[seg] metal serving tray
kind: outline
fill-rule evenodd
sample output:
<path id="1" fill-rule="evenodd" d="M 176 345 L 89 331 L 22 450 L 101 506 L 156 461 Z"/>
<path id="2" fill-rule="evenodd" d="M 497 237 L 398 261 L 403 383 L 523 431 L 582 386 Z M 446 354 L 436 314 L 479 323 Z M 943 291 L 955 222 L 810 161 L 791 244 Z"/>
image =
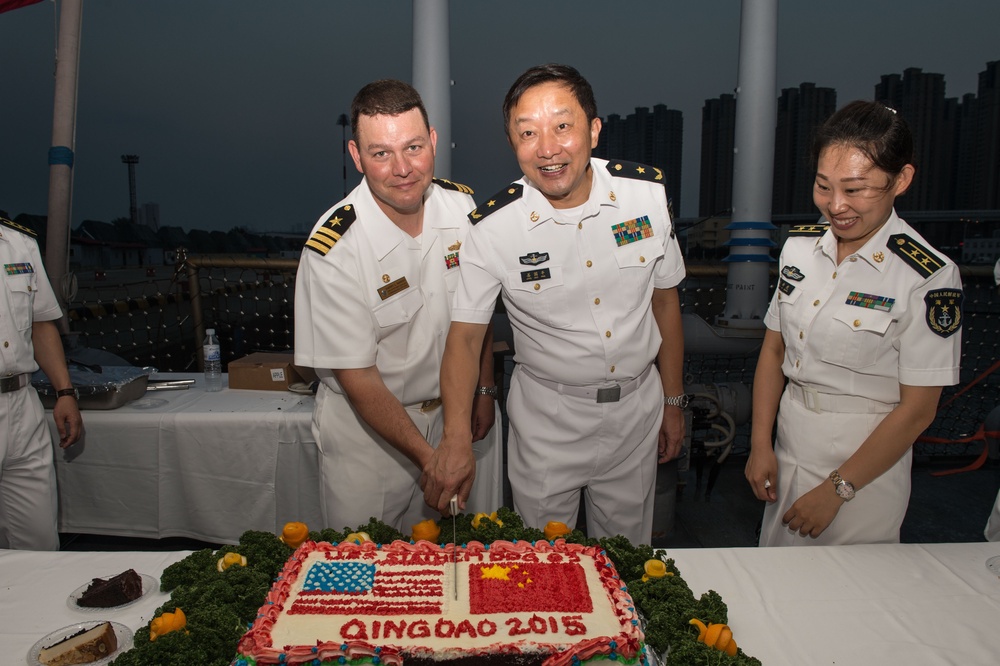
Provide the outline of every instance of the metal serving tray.
<path id="1" fill-rule="evenodd" d="M 149 374 L 155 371 L 151 368 L 138 368 L 130 366 L 98 366 L 84 367 L 70 366 L 70 379 L 79 392 L 79 406 L 81 410 L 104 410 L 115 409 L 144 395 L 147 387 Z M 32 384 L 36 389 L 44 407 L 52 409 L 56 402 L 55 390 L 43 372 L 37 371 L 32 378 Z"/>

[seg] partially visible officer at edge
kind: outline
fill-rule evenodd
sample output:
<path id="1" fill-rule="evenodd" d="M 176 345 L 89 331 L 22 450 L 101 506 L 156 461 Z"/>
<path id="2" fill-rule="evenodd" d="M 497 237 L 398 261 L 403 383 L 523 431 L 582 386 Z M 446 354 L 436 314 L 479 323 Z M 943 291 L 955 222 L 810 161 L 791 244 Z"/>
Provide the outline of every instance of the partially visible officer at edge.
<path id="1" fill-rule="evenodd" d="M 592 158 L 601 127 L 591 86 L 573 67 L 553 64 L 529 68 L 511 87 L 502 106 L 506 132 L 524 177 L 487 200 L 469 215 L 474 225 L 464 251 L 460 286 L 456 293 L 441 379 L 445 413 L 444 436 L 422 480 L 427 502 L 444 511 L 453 492 L 465 498 L 475 473 L 469 425 L 477 353 L 500 292 L 513 326 L 516 365 L 507 402 L 510 423 L 508 468 L 515 509 L 529 525 L 541 527 L 551 519 L 575 526 L 582 492 L 589 536 L 623 535 L 637 543 L 650 543 L 657 463 L 677 457 L 684 439 L 683 339 L 677 286 L 686 274 L 668 211 L 662 173 L 651 166 Z"/>
<path id="2" fill-rule="evenodd" d="M 0 306 L 0 490 L 0 548 L 53 551 L 59 549 L 57 521 L 58 504 L 51 431 L 45 421 L 45 413 L 31 380 L 32 373 L 41 368 L 57 392 L 53 415 L 60 437 L 59 446 L 66 449 L 79 440 L 83 433 L 83 423 L 77 401 L 77 394 L 71 383 L 59 331 L 56 322 L 63 315 L 45 272 L 33 230 L 0 216 L 0 260 L 5 288 Z"/>

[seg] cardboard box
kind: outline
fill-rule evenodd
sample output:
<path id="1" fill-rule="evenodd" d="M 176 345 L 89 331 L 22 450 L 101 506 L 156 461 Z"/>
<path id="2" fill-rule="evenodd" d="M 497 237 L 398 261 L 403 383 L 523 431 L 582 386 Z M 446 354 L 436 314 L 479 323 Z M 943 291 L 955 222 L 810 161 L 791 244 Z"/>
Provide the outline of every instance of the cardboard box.
<path id="1" fill-rule="evenodd" d="M 229 388 L 234 389 L 267 390 L 285 391 L 295 384 L 309 384 L 317 379 L 312 369 L 294 365 L 292 353 L 255 353 L 230 362 L 228 366 Z"/>

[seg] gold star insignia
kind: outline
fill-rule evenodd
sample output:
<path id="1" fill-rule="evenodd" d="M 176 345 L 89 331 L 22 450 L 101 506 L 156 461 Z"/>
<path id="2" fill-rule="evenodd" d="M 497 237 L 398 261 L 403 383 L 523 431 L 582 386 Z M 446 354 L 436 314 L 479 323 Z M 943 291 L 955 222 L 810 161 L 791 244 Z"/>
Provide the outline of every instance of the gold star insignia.
<path id="1" fill-rule="evenodd" d="M 487 207 L 491 207 L 495 206 L 496 202 L 495 200 L 491 200 L 487 202 Z"/>
<path id="2" fill-rule="evenodd" d="M 640 166 L 637 167 L 637 172 L 644 175 L 645 171 L 644 167 Z"/>
<path id="3" fill-rule="evenodd" d="M 334 217 L 330 222 L 330 226 L 338 226 L 342 223 L 342 218 L 338 217 Z"/>

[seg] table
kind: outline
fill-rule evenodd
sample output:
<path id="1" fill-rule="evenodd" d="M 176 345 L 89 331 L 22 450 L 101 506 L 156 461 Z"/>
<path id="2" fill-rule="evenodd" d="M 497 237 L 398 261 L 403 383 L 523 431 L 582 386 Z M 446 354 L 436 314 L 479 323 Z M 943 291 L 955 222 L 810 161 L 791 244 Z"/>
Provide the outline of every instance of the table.
<path id="1" fill-rule="evenodd" d="M 160 373 L 159 379 L 196 378 L 197 384 L 188 390 L 147 392 L 144 397 L 113 410 L 88 410 L 84 412 L 85 434 L 83 441 L 66 450 L 55 447 L 60 509 L 59 531 L 150 538 L 181 536 L 217 543 L 235 543 L 245 530 L 279 532 L 287 521 L 301 521 L 313 528 L 323 528 L 319 504 L 318 449 L 310 428 L 314 397 L 285 391 L 228 390 L 228 375 L 224 375 L 222 392 L 206 393 L 199 374 Z M 477 469 L 477 484 L 468 506 L 490 512 L 502 505 L 502 451 L 499 413 L 492 443 Z"/>
<path id="2" fill-rule="evenodd" d="M 985 568 L 986 558 L 1000 554 L 1000 543 L 889 545 L 743 549 L 680 549 L 669 551 L 696 596 L 715 588 L 729 607 L 730 626 L 739 645 L 767 666 L 931 664 L 994 665 L 1000 652 L 1000 579 Z M 48 632 L 85 619 L 110 619 L 139 629 L 167 595 L 154 595 L 132 606 L 100 618 L 69 609 L 65 601 L 69 593 L 91 578 L 132 568 L 159 578 L 164 566 L 185 557 L 188 552 L 44 553 L 0 550 L 0 654 L 18 658 L 4 663 L 21 663 L 33 643 Z"/>

